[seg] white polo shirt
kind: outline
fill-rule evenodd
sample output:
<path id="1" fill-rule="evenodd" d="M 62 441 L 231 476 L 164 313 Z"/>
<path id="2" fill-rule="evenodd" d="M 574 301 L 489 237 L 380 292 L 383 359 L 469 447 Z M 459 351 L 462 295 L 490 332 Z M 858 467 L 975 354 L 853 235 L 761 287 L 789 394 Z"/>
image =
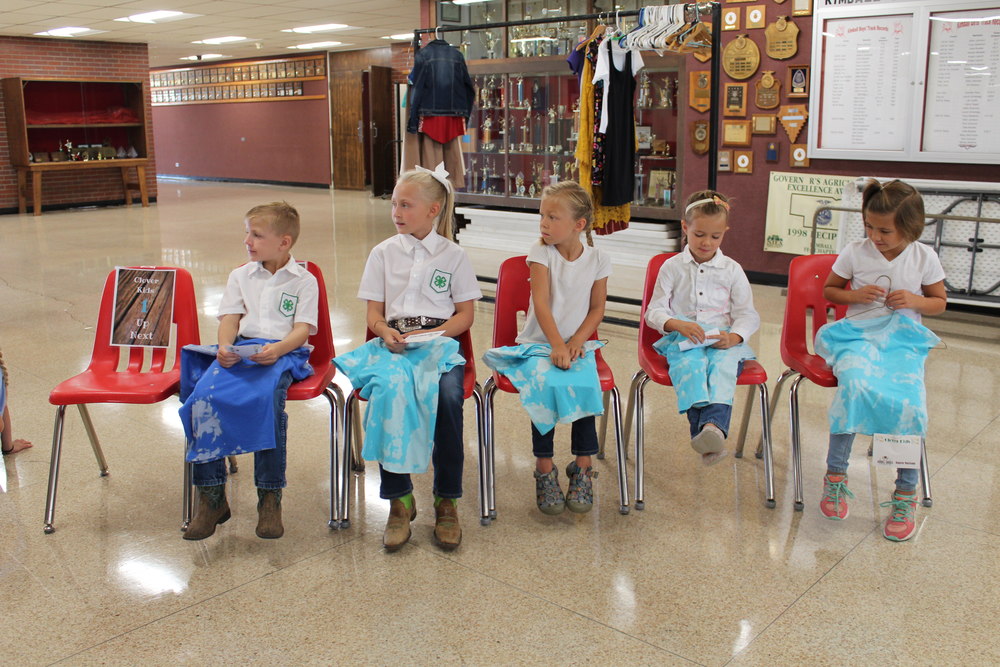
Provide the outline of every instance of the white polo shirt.
<path id="1" fill-rule="evenodd" d="M 734 260 L 725 256 L 719 248 L 711 260 L 698 264 L 686 245 L 683 251 L 665 261 L 660 269 L 651 299 L 645 315 L 645 322 L 661 333 L 667 320 L 681 316 L 709 328 L 726 328 L 742 337 L 746 343 L 760 325 L 760 318 L 754 307 L 750 284 L 741 266 Z"/>
<path id="2" fill-rule="evenodd" d="M 850 281 L 852 289 L 874 284 L 890 292 L 903 289 L 923 297 L 922 285 L 932 285 L 945 279 L 945 272 L 938 256 L 930 246 L 917 242 L 910 242 L 897 257 L 889 261 L 870 240 L 866 239 L 849 243 L 843 248 L 832 267 L 835 274 Z M 848 304 L 847 318 L 865 319 L 888 315 L 892 312 L 884 307 L 884 300 L 880 299 L 872 304 Z M 916 310 L 899 308 L 898 313 L 920 322 L 922 317 Z"/>
<path id="3" fill-rule="evenodd" d="M 450 319 L 455 313 L 454 303 L 480 299 L 482 295 L 476 276 L 466 253 L 456 244 L 432 231 L 421 241 L 408 234 L 398 234 L 382 242 L 371 251 L 365 266 L 357 298 L 385 303 L 385 320 L 422 316 L 443 319 Z"/>
<path id="4" fill-rule="evenodd" d="M 589 312 L 592 287 L 595 282 L 611 275 L 611 260 L 601 249 L 584 245 L 582 254 L 574 261 L 566 260 L 554 245 L 535 244 L 530 248 L 526 260 L 528 264 L 537 263 L 547 267 L 549 274 L 549 306 L 560 335 L 564 342 L 577 332 Z M 549 343 L 534 314 L 534 303 L 532 298 L 529 305 L 524 328 L 515 340 L 520 344 L 545 344 Z"/>
<path id="5" fill-rule="evenodd" d="M 291 331 L 295 323 L 304 322 L 310 325 L 310 335 L 316 334 L 318 319 L 318 286 L 315 278 L 305 267 L 298 264 L 291 256 L 285 265 L 272 274 L 259 262 L 249 262 L 231 272 L 218 312 L 219 319 L 228 314 L 242 315 L 239 328 L 239 335 L 248 338 L 284 339 Z"/>

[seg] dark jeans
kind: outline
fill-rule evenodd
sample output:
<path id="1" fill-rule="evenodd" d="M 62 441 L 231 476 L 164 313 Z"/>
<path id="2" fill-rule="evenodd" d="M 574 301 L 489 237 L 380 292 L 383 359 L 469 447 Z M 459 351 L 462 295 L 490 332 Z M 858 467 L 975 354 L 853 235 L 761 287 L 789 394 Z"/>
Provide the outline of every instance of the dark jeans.
<path id="1" fill-rule="evenodd" d="M 434 472 L 434 495 L 445 498 L 460 498 L 462 494 L 462 477 L 464 464 L 463 417 L 465 365 L 459 365 L 442 375 L 439 382 L 438 408 L 432 457 Z M 411 493 L 413 489 L 410 475 L 388 471 L 380 466 L 381 483 L 379 496 L 384 499 L 396 499 Z"/>
<path id="2" fill-rule="evenodd" d="M 286 466 L 287 415 L 284 411 L 288 388 L 292 382 L 291 373 L 286 371 L 282 375 L 274 392 L 275 436 L 276 448 L 254 452 L 254 470 L 255 484 L 257 488 L 272 490 L 285 488 L 286 484 L 285 472 Z M 227 476 L 226 459 L 223 457 L 214 461 L 193 464 L 193 481 L 196 486 L 215 486 L 225 484 Z"/>
<path id="3" fill-rule="evenodd" d="M 593 456 L 599 451 L 596 429 L 596 423 L 594 415 L 578 419 L 572 423 L 571 440 L 571 453 L 576 456 Z M 554 454 L 553 439 L 554 441 L 555 427 L 544 435 L 539 432 L 533 423 L 531 426 L 533 453 L 536 458 L 552 458 Z"/>
<path id="4" fill-rule="evenodd" d="M 699 408 L 695 407 L 689 408 L 686 414 L 689 421 L 691 437 L 693 438 L 700 433 L 703 428 L 707 423 L 711 423 L 719 427 L 727 437 L 728 433 L 732 409 L 731 405 L 713 403 Z"/>

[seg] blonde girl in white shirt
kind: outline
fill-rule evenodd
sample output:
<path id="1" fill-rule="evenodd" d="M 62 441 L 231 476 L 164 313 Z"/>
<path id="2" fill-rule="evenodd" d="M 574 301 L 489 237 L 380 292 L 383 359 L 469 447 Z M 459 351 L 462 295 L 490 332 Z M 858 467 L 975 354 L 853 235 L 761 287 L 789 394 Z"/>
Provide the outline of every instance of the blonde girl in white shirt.
<path id="1" fill-rule="evenodd" d="M 473 326 L 475 301 L 481 297 L 478 281 L 466 253 L 450 239 L 455 197 L 442 162 L 433 172 L 421 167 L 401 173 L 392 195 L 392 215 L 397 234 L 376 246 L 368 257 L 357 296 L 367 301 L 367 325 L 372 332 L 383 339 L 388 349 L 397 354 L 404 349 L 408 334 L 417 331 L 442 331 L 445 336 L 457 337 Z M 440 377 L 432 460 L 434 468 L 435 541 L 442 549 L 451 550 L 460 545 L 462 535 L 457 512 L 457 503 L 462 494 L 462 478 L 464 462 L 463 421 L 463 366 L 455 366 Z M 380 465 L 380 497 L 390 501 L 389 515 L 383 537 L 383 546 L 390 551 L 398 550 L 411 538 L 410 522 L 417 516 L 410 474 L 387 471 Z"/>
<path id="2" fill-rule="evenodd" d="M 759 328 L 760 318 L 754 308 L 750 284 L 743 270 L 737 262 L 723 255 L 720 247 L 728 227 L 730 207 L 728 197 L 712 190 L 702 190 L 689 196 L 682 222 L 682 232 L 687 244 L 683 251 L 663 262 L 645 318 L 647 325 L 665 333 L 676 332 L 693 343 L 715 340 L 711 347 L 719 350 L 733 348 L 743 343 Z M 725 444 L 731 416 L 733 395 L 727 391 L 725 396 L 704 405 L 693 405 L 685 410 L 690 424 L 691 445 L 707 465 L 716 462 L 725 455 Z M 720 333 L 707 335 L 706 330 L 718 329 Z M 753 358 L 748 348 L 746 358 Z"/>

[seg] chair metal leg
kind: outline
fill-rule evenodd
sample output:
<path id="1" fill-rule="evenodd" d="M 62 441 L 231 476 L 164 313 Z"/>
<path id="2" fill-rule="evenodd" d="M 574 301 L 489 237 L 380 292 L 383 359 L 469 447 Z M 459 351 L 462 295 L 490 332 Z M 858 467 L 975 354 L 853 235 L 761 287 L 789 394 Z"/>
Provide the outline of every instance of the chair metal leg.
<path id="1" fill-rule="evenodd" d="M 634 406 L 635 421 L 636 481 L 635 507 L 638 511 L 644 509 L 644 406 L 644 390 L 649 379 L 645 372 L 641 371 L 642 375 L 635 387 L 635 394 L 636 398 Z"/>
<path id="2" fill-rule="evenodd" d="M 185 460 L 183 467 L 182 512 L 182 519 L 181 532 L 186 531 L 192 518 L 193 506 L 193 495 L 194 491 L 193 482 L 193 466 L 194 464 Z"/>
<path id="3" fill-rule="evenodd" d="M 759 388 L 761 412 L 762 443 L 765 480 L 765 505 L 769 508 L 774 508 L 776 504 L 775 498 L 772 443 L 771 434 L 767 383 L 762 383 L 756 386 Z"/>
<path id="4" fill-rule="evenodd" d="M 747 387 L 747 399 L 746 399 L 737 441 L 737 447 L 734 454 L 735 458 L 742 458 L 746 435 L 752 410 L 755 386 L 749 384 Z"/>
<path id="5" fill-rule="evenodd" d="M 607 430 L 607 418 L 609 407 L 609 400 L 610 396 L 609 392 L 603 392 L 603 410 L 598 428 L 598 443 L 599 447 L 597 457 L 600 461 L 605 458 L 605 445 Z"/>
<path id="6" fill-rule="evenodd" d="M 361 413 L 355 397 L 355 404 L 352 410 L 354 435 L 353 446 L 350 462 L 351 469 L 355 472 L 364 472 L 365 468 L 365 463 L 362 455 L 363 443 L 363 430 L 361 418 Z"/>
<path id="7" fill-rule="evenodd" d="M 101 476 L 108 476 L 109 472 L 108 465 L 100 444 L 99 440 L 85 404 L 77 404 L 86 431 L 93 450 L 98 462 Z"/>
<path id="8" fill-rule="evenodd" d="M 794 496 L 794 511 L 802 511 L 804 506 L 803 497 L 803 487 L 801 461 L 800 427 L 798 405 L 798 392 L 799 384 L 805 379 L 803 375 L 798 375 L 791 385 L 789 392 L 790 423 L 793 470 Z"/>
<path id="9" fill-rule="evenodd" d="M 486 501 L 485 510 L 485 517 L 481 516 L 481 524 L 486 525 L 497 517 L 495 501 L 495 422 L 494 399 L 498 389 L 492 377 L 486 381 L 484 388 L 485 441 L 484 464 L 482 469 L 486 475 L 483 481 Z"/>
<path id="10" fill-rule="evenodd" d="M 62 440 L 66 406 L 61 405 L 57 407 L 53 433 L 52 447 L 44 520 L 44 533 L 49 534 L 54 532 L 53 520 L 60 463 Z"/>
<path id="11" fill-rule="evenodd" d="M 478 468 L 480 524 L 487 527 L 491 522 L 489 515 L 488 466 L 487 461 L 489 454 L 489 446 L 487 433 L 489 418 L 482 388 L 477 382 L 473 395 L 476 405 L 478 445 Z"/>
<path id="12" fill-rule="evenodd" d="M 342 453 L 340 469 L 340 482 L 338 491 L 340 496 L 340 513 L 339 517 L 340 521 L 339 528 L 344 529 L 350 528 L 350 522 L 351 476 L 352 440 L 354 436 L 354 427 L 356 423 L 354 417 L 357 407 L 357 399 L 353 392 L 344 400 L 344 441 L 342 447 Z"/>
<path id="13" fill-rule="evenodd" d="M 622 431 L 622 420 L 620 394 L 616 386 L 609 391 L 614 408 L 614 422 L 616 441 L 616 448 L 618 468 L 618 476 L 620 496 L 620 513 L 624 515 L 629 513 L 629 505 L 625 447 Z"/>
<path id="14" fill-rule="evenodd" d="M 781 375 L 777 381 L 774 392 L 770 399 L 768 414 L 769 414 L 769 419 L 773 419 L 782 386 L 787 379 L 797 372 L 791 369 L 786 369 Z M 763 436 L 758 442 L 756 456 L 760 459 L 763 445 Z"/>
<path id="15" fill-rule="evenodd" d="M 632 433 L 632 426 L 634 413 L 635 397 L 638 384 L 642 378 L 647 374 L 641 369 L 632 376 L 627 400 L 626 417 L 624 432 L 626 450 Z"/>
<path id="16" fill-rule="evenodd" d="M 344 400 L 343 392 L 340 387 L 335 384 L 331 384 L 322 392 L 330 404 L 330 509 L 328 527 L 335 530 L 340 528 L 340 494 L 339 490 L 341 477 L 340 473 L 341 467 L 345 464 L 341 460 L 341 454 L 339 446 L 338 424 Z"/>
<path id="17" fill-rule="evenodd" d="M 921 481 L 923 489 L 923 494 L 922 505 L 925 507 L 931 507 L 933 503 L 931 487 L 925 442 L 925 438 L 921 438 L 921 456 L 920 467 Z"/>

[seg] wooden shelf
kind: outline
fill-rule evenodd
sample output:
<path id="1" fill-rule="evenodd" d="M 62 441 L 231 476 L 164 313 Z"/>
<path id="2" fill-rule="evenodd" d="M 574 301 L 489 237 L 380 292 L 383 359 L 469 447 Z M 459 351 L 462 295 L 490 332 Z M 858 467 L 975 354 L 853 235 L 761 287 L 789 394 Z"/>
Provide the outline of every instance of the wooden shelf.
<path id="1" fill-rule="evenodd" d="M 313 76 L 311 77 L 294 77 L 269 79 L 229 81 L 218 83 L 160 86 L 155 87 L 154 90 L 189 89 L 207 88 L 218 87 L 232 87 L 244 85 L 255 85 L 275 83 L 325 80 L 326 76 Z"/>
<path id="2" fill-rule="evenodd" d="M 285 96 L 242 98 L 235 98 L 216 100 L 181 101 L 167 102 L 157 102 L 152 105 L 158 107 L 165 106 L 177 106 L 207 104 L 221 104 L 242 103 L 265 102 L 276 102 L 326 99 L 326 95 L 299 95 L 297 96 Z"/>
<path id="3" fill-rule="evenodd" d="M 144 127 L 144 123 L 138 122 L 130 123 L 91 123 L 69 124 L 30 124 L 26 125 L 27 129 L 51 129 L 74 128 L 91 128 L 114 127 Z"/>

